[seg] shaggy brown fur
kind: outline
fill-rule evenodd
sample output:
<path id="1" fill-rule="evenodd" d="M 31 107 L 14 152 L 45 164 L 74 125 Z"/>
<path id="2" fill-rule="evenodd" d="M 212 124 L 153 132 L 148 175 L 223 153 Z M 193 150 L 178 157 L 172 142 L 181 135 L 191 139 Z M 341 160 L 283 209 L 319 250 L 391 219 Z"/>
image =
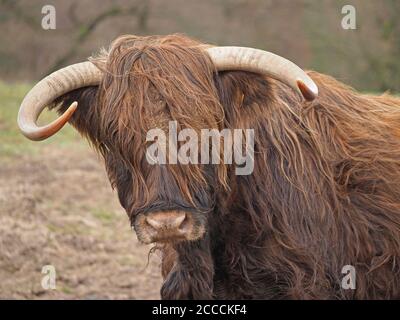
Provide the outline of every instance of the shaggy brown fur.
<path id="1" fill-rule="evenodd" d="M 208 222 L 204 239 L 190 242 L 172 243 L 164 246 L 163 273 L 165 281 L 161 291 L 162 298 L 287 299 L 349 299 L 400 298 L 400 100 L 389 95 L 371 96 L 361 94 L 327 76 L 313 72 L 309 73 L 320 89 L 320 95 L 314 102 L 308 103 L 286 86 L 269 78 L 245 72 L 216 72 L 202 45 L 184 36 L 175 35 L 160 37 L 119 37 L 108 52 L 104 52 L 92 60 L 106 72 L 100 86 L 80 89 L 61 97 L 60 113 L 75 99 L 80 104 L 71 122 L 94 146 L 104 157 L 111 183 L 118 190 L 120 201 L 133 222 L 138 213 L 157 207 L 162 209 L 171 205 L 193 211 L 199 220 Z M 149 166 L 145 159 L 145 135 L 148 129 L 155 127 L 165 128 L 169 120 L 177 120 L 181 128 L 255 128 L 255 167 L 252 175 L 236 176 L 230 165 L 211 166 L 179 165 Z M 351 264 L 357 271 L 356 291 L 341 289 L 342 267 Z"/>

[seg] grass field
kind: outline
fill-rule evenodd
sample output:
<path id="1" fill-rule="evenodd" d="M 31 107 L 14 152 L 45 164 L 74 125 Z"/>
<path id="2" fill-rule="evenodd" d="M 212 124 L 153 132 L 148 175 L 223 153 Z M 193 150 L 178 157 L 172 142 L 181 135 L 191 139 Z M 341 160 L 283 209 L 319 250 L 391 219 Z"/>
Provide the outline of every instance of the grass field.
<path id="1" fill-rule="evenodd" d="M 29 84 L 20 84 L 8 85 L 3 82 L 0 82 L 0 125 L 1 141 L 0 150 L 1 160 L 9 159 L 19 155 L 36 154 L 44 147 L 50 145 L 55 145 L 62 148 L 72 144 L 76 146 L 80 145 L 86 147 L 85 143 L 81 143 L 79 134 L 71 127 L 67 126 L 55 136 L 48 140 L 38 143 L 33 143 L 25 138 L 21 134 L 16 124 L 18 110 L 19 104 L 31 87 Z M 55 114 L 45 110 L 39 120 L 39 123 L 47 123 L 55 118 Z"/>
<path id="2" fill-rule="evenodd" d="M 159 257 L 155 254 L 151 256 L 149 265 L 147 267 L 147 255 L 149 247 L 138 244 L 136 236 L 131 230 L 127 216 L 118 203 L 116 194 L 109 185 L 102 162 L 73 128 L 68 125 L 55 136 L 43 142 L 32 142 L 23 137 L 17 128 L 16 119 L 19 105 L 23 97 L 30 88 L 30 84 L 17 84 L 11 85 L 0 82 L 0 298 L 74 298 L 105 299 L 122 298 L 143 299 L 158 298 L 161 281 L 159 269 Z M 56 272 L 56 290 L 46 290 L 41 287 L 42 269 L 46 265 L 54 265 Z M 47 112 L 41 117 L 40 122 L 49 122 L 55 115 Z"/>

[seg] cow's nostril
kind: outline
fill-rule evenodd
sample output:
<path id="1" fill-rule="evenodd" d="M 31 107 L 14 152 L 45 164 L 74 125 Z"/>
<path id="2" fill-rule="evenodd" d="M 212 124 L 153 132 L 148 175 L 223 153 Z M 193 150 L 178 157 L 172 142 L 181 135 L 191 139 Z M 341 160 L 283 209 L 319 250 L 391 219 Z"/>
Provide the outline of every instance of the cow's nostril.
<path id="1" fill-rule="evenodd" d="M 163 227 L 163 223 L 160 221 L 154 218 L 150 217 L 146 217 L 146 222 L 152 227 L 157 230 L 162 228 Z"/>
<path id="2" fill-rule="evenodd" d="M 180 228 L 181 224 L 182 225 L 186 218 L 186 214 L 184 212 L 182 215 L 178 217 L 175 221 L 176 228 Z"/>

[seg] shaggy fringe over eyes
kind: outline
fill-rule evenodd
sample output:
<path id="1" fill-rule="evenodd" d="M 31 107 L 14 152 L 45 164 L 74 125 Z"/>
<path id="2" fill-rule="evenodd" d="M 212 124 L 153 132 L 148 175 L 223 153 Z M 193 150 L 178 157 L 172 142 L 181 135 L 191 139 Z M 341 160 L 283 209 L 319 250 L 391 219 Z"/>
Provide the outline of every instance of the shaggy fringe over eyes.
<path id="1" fill-rule="evenodd" d="M 127 35 L 119 38 L 112 43 L 106 60 L 103 53 L 91 61 L 104 70 L 105 75 L 100 86 L 99 103 L 94 106 L 94 111 L 100 115 L 97 127 L 99 131 L 94 142 L 96 147 L 102 150 L 104 144 L 115 155 L 122 160 L 132 176 L 134 199 L 142 199 L 140 206 L 145 207 L 149 205 L 150 200 L 146 182 L 149 178 L 144 167 L 146 147 L 146 132 L 150 129 L 159 128 L 168 134 L 168 121 L 176 120 L 179 125 L 178 130 L 186 128 L 194 129 L 199 134 L 202 128 L 221 130 L 223 122 L 223 109 L 219 102 L 217 93 L 213 83 L 214 68 L 200 43 L 180 35 L 141 37 Z M 180 191 L 193 206 L 195 204 L 192 194 L 198 192 L 199 186 L 205 186 L 207 182 L 201 166 L 195 165 L 184 166 L 176 165 L 168 165 L 169 171 L 177 182 Z M 226 186 L 226 167 L 221 163 L 217 175 L 221 184 Z"/>

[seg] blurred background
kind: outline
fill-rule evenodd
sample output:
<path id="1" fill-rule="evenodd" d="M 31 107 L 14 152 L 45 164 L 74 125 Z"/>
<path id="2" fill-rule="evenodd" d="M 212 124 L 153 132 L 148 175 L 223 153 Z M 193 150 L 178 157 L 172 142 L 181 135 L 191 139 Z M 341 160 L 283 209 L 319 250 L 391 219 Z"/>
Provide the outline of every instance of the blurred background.
<path id="1" fill-rule="evenodd" d="M 386 91 L 400 92 L 400 0 L 207 0 L 203 1 L 189 0 L 69 0 L 0 0 L 0 298 L 157 298 L 161 280 L 159 273 L 159 257 L 156 253 L 147 258 L 149 247 L 139 245 L 129 226 L 128 220 L 109 185 L 101 162 L 87 144 L 70 126 L 46 142 L 30 143 L 19 134 L 15 120 L 19 104 L 34 82 L 58 68 L 84 60 L 122 34 L 141 35 L 183 33 L 212 44 L 247 46 L 269 50 L 290 59 L 302 67 L 329 74 L 361 91 L 378 93 Z M 43 265 L 54 265 L 57 272 L 57 289 L 45 290 L 41 285 Z M 42 7 L 51 4 L 56 8 L 56 30 L 42 29 Z M 356 8 L 356 30 L 342 29 L 342 7 L 350 4 Z M 47 122 L 53 115 L 45 114 L 40 121 Z"/>
<path id="2" fill-rule="evenodd" d="M 101 47 L 106 46 L 120 34 L 157 34 L 184 33 L 206 42 L 222 45 L 239 45 L 268 49 L 292 60 L 301 66 L 333 75 L 361 90 L 377 91 L 388 90 L 400 90 L 400 18 L 400 0 L 392 0 L 208 0 L 204 1 L 188 0 L 104 0 L 100 1 L 88 0 L 34 0 L 0 0 L 0 78 L 4 81 L 24 81 L 35 80 L 64 65 L 83 60 Z M 56 8 L 57 18 L 56 30 L 43 30 L 41 26 L 41 8 L 50 3 Z M 357 13 L 357 30 L 344 30 L 341 25 L 342 7 L 347 4 L 354 5 Z"/>

